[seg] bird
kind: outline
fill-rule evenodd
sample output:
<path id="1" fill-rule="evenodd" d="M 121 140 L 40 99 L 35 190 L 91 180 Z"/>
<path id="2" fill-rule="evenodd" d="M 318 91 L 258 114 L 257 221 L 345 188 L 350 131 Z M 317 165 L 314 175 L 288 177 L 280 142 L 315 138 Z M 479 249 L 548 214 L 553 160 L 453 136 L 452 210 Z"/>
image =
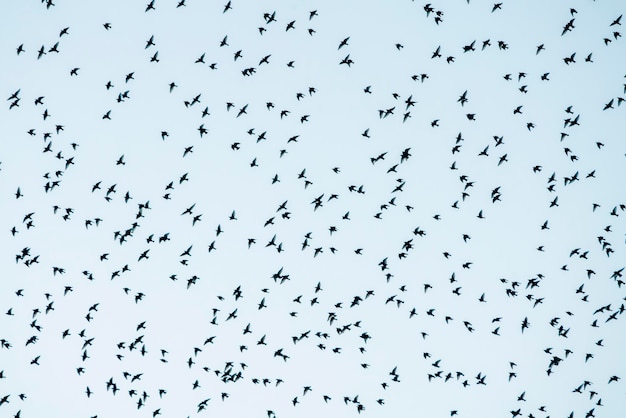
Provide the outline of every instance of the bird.
<path id="1" fill-rule="evenodd" d="M 622 15 L 619 16 L 614 20 L 613 21 L 610 25 L 610 26 L 621 25 L 621 21 Z"/>

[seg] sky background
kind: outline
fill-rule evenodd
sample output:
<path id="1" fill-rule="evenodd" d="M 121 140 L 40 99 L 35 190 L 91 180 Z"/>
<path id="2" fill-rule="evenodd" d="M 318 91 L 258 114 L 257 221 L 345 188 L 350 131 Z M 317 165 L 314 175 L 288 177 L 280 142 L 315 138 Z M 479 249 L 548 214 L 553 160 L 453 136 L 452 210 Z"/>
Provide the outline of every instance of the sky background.
<path id="1" fill-rule="evenodd" d="M 267 417 L 359 416 L 500 417 L 618 417 L 626 403 L 624 302 L 626 145 L 624 141 L 626 52 L 621 35 L 623 6 L 619 1 L 503 2 L 499 10 L 483 1 L 414 2 L 248 1 L 217 2 L 156 0 L 146 12 L 148 2 L 56 0 L 53 6 L 31 0 L 0 5 L 0 82 L 6 102 L 0 109 L 0 254 L 3 265 L 0 286 L 0 417 L 228 416 Z"/>

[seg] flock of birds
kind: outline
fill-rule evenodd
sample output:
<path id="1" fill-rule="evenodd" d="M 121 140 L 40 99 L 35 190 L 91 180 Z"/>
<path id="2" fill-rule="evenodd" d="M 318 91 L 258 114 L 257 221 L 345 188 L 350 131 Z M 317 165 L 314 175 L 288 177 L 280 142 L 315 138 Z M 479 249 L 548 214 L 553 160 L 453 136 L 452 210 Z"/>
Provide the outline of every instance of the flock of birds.
<path id="1" fill-rule="evenodd" d="M 115 19 L 64 25 L 41 42 L 8 36 L 14 49 L 2 51 L 5 67 L 17 69 L 2 80 L 6 94 L 0 174 L 3 266 L 0 331 L 0 416 L 146 416 L 183 417 L 222 414 L 257 417 L 389 415 L 406 416 L 424 409 L 431 416 L 501 416 L 537 418 L 616 417 L 626 404 L 625 363 L 618 354 L 624 343 L 626 199 L 623 194 L 626 148 L 621 138 L 626 82 L 621 13 L 604 20 L 603 4 L 583 2 L 575 7 L 556 5 L 553 19 L 563 26 L 542 28 L 546 39 L 530 46 L 532 35 L 479 39 L 450 25 L 467 12 L 481 16 L 472 30 L 483 34 L 500 15 L 529 24 L 529 16 L 506 15 L 510 3 L 408 4 L 414 23 L 440 38 L 416 40 L 413 36 L 370 44 L 371 30 L 355 16 L 338 28 L 333 20 L 351 12 L 328 2 L 306 10 L 303 5 L 258 6 L 239 1 L 207 5 L 192 0 L 152 0 L 140 8 L 120 2 L 133 23 Z M 33 13 L 52 22 L 78 20 L 61 1 L 43 0 Z M 385 32 L 395 26 L 376 5 L 360 5 Z M 171 41 L 192 28 L 201 33 L 203 49 Z M 227 33 L 209 36 L 196 26 L 200 17 Z M 605 99 L 582 91 L 591 73 Z M 589 50 L 567 43 L 578 33 L 588 40 Z M 93 59 L 84 38 L 99 42 L 99 56 Z M 399 35 L 414 31 L 400 18 Z"/>

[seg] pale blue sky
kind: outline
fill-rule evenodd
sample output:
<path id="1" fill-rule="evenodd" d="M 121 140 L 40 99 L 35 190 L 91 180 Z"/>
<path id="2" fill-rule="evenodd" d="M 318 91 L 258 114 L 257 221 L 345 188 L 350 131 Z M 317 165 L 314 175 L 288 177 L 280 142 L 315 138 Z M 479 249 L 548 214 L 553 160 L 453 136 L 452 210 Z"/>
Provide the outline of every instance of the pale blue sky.
<path id="1" fill-rule="evenodd" d="M 282 417 L 345 416 L 368 416 L 491 417 L 554 417 L 621 417 L 626 400 L 623 380 L 608 383 L 611 376 L 625 377 L 623 304 L 626 293 L 612 275 L 625 266 L 626 145 L 623 140 L 626 63 L 621 20 L 623 5 L 616 1 L 506 2 L 492 13 L 493 3 L 460 0 L 432 3 L 429 16 L 420 2 L 234 1 L 225 13 L 223 2 L 155 0 L 153 10 L 145 11 L 147 2 L 57 0 L 52 8 L 33 0 L 0 5 L 0 77 L 5 104 L 0 110 L 3 132 L 0 142 L 1 248 L 0 337 L 11 345 L 0 351 L 0 400 L 0 416 L 41 417 L 197 416 Z M 242 378 L 226 383 L 219 379 L 229 361 Z M 114 234 L 131 228 L 137 223 L 122 245 Z M 120 392 L 114 396 L 105 383 L 112 378 Z M 144 390 L 148 396 L 139 410 L 136 403 Z M 55 181 L 60 184 L 46 193 L 44 184 Z M 468 101 L 462 107 L 458 100 L 465 90 Z M 143 334 L 134 351 L 127 347 Z M 573 29 L 561 35 L 571 18 Z M 204 412 L 197 405 L 209 397 Z M 462 52 L 475 40 L 474 51 Z"/>

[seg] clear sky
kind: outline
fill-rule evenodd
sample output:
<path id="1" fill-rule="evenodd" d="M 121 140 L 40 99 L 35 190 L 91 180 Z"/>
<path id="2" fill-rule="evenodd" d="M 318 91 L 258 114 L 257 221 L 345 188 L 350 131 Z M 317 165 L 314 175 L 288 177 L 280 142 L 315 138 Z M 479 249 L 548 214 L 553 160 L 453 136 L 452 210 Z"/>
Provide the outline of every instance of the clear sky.
<path id="1" fill-rule="evenodd" d="M 626 144 L 623 139 L 626 104 L 626 49 L 621 35 L 623 6 L 619 1 L 517 2 L 488 3 L 479 1 L 243 1 L 157 0 L 150 2 L 56 0 L 52 3 L 29 0 L 0 5 L 0 84 L 5 100 L 0 110 L 0 257 L 0 417 L 319 417 L 382 416 L 405 417 L 620 417 L 626 404 L 625 336 Z"/>

